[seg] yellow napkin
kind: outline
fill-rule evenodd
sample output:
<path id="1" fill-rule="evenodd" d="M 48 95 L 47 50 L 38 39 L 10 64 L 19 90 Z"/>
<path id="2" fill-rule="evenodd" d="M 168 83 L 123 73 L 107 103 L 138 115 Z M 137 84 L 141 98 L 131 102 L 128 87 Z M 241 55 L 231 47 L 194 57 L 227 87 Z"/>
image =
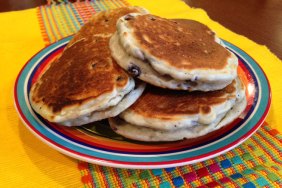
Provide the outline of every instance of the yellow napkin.
<path id="1" fill-rule="evenodd" d="M 13 87 L 17 74 L 25 63 L 31 57 L 37 52 L 44 47 L 44 43 L 41 34 L 36 13 L 36 9 L 22 11 L 5 13 L 0 13 L 0 21 L 1 25 L 0 36 L 0 52 L 1 56 L 0 71 L 0 98 L 1 102 L 0 109 L 0 159 L 0 183 L 1 187 L 63 187 L 70 186 L 77 187 L 82 186 L 80 179 L 80 173 L 77 167 L 77 161 L 66 156 L 52 149 L 40 141 L 26 129 L 20 120 L 15 110 L 13 100 Z"/>

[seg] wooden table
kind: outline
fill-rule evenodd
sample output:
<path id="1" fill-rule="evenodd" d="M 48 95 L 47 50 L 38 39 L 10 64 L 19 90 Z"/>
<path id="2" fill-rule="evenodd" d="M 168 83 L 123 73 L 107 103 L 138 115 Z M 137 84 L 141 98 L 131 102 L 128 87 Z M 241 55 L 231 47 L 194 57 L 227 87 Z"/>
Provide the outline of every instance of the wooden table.
<path id="1" fill-rule="evenodd" d="M 269 49 L 281 59 L 282 59 L 282 0 L 184 0 L 189 6 L 197 8 L 203 8 L 213 20 L 217 21 L 224 26 L 237 33 L 243 35 L 260 44 L 266 45 Z M 0 12 L 7 11 L 15 10 L 19 10 L 29 8 L 41 5 L 46 3 L 46 0 L 0 0 Z"/>
<path id="2" fill-rule="evenodd" d="M 0 0 L 0 12 L 3 12 L 15 10 L 22 10 L 24 9 L 31 8 L 42 5 L 46 3 L 46 0 Z"/>
<path id="3" fill-rule="evenodd" d="M 210 17 L 212 19 L 218 22 L 224 26 L 237 33 L 243 35 L 256 42 L 260 44 L 266 45 L 269 49 L 281 59 L 282 59 L 282 0 L 184 0 L 188 5 L 192 7 L 204 9 Z"/>

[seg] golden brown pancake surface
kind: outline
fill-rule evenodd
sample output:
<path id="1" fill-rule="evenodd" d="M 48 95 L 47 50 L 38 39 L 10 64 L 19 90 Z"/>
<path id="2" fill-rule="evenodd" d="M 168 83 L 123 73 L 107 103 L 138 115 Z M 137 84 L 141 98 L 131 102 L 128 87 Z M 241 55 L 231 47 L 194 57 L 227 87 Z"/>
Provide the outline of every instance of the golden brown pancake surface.
<path id="1" fill-rule="evenodd" d="M 148 14 L 135 17 L 131 17 L 126 20 L 133 31 L 134 37 L 143 50 L 146 51 L 155 57 L 165 61 L 172 66 L 181 69 L 221 69 L 227 65 L 227 59 L 232 55 L 223 47 L 215 42 L 215 34 L 206 26 L 198 22 L 191 20 L 182 20 L 178 21 L 162 18 Z"/>
<path id="2" fill-rule="evenodd" d="M 138 12 L 138 9 L 126 7 L 104 12 L 102 12 L 83 27 L 73 38 L 66 47 L 62 55 L 58 59 L 51 63 L 50 67 L 48 68 L 34 85 L 32 91 L 33 92 L 32 99 L 33 103 L 42 103 L 42 102 L 50 108 L 54 114 L 66 107 L 80 105 L 96 98 L 101 95 L 112 92 L 114 89 L 123 88 L 128 84 L 129 78 L 128 74 L 118 66 L 114 60 L 112 59 L 108 45 L 109 39 L 114 32 L 116 27 L 116 23 L 117 19 L 125 14 L 132 12 Z"/>
<path id="3" fill-rule="evenodd" d="M 48 105 L 52 106 L 54 111 L 58 111 L 65 106 L 68 105 L 96 97 L 107 92 L 111 92 L 116 87 L 124 87 L 128 81 L 128 75 L 120 68 L 116 64 L 110 57 L 109 51 L 107 49 L 108 38 L 98 38 L 97 42 L 81 41 L 72 46 L 62 54 L 61 58 L 54 62 L 41 78 L 41 83 L 36 88 L 37 93 L 36 97 L 42 99 Z M 79 56 L 74 54 L 84 54 Z M 86 49 L 87 54 L 84 53 Z"/>
<path id="4" fill-rule="evenodd" d="M 96 14 L 94 18 L 90 19 L 90 21 L 85 24 L 85 26 L 80 29 L 79 34 L 75 35 L 72 41 L 69 42 L 69 45 L 82 38 L 87 37 L 91 37 L 91 35 L 94 37 L 99 36 L 110 37 L 116 30 L 116 21 L 122 16 L 131 13 L 137 13 L 139 8 L 135 7 L 126 7 L 122 8 L 119 8 Z"/>
<path id="5" fill-rule="evenodd" d="M 176 91 L 163 89 L 151 86 L 152 87 L 147 87 L 145 91 L 142 95 L 129 109 L 142 116 L 147 117 L 162 119 L 169 119 L 173 118 L 178 115 L 191 115 L 200 113 L 205 114 L 210 113 L 212 105 L 221 104 L 227 101 L 231 97 L 235 98 L 236 92 L 236 82 L 234 81 L 225 88 L 221 90 L 209 92 L 198 92 Z"/>

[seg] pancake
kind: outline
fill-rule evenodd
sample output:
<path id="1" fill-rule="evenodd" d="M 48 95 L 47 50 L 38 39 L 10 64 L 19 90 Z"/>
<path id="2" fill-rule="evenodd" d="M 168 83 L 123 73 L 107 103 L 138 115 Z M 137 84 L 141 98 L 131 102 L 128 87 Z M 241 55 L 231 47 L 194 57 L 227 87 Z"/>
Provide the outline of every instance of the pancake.
<path id="1" fill-rule="evenodd" d="M 136 140 L 145 141 L 173 141 L 198 137 L 220 128 L 231 122 L 238 117 L 246 107 L 246 103 L 245 88 L 240 79 L 236 78 L 232 83 L 222 90 L 207 92 L 191 92 L 167 90 L 154 87 L 148 87 L 142 95 L 133 105 L 123 112 L 117 117 L 109 119 L 110 125 L 115 132 L 125 137 Z"/>
<path id="2" fill-rule="evenodd" d="M 235 55 L 226 49 L 225 49 L 220 40 L 208 27 L 198 22 L 191 20 L 182 20 L 178 21 L 162 18 L 148 14 L 142 15 L 133 13 L 120 18 L 117 23 L 117 33 L 111 38 L 110 45 L 112 55 L 119 65 L 133 75 L 148 83 L 160 87 L 178 90 L 187 90 L 192 91 L 196 90 L 205 91 L 217 90 L 222 89 L 232 82 L 237 76 L 237 71 L 238 61 Z"/>
<path id="3" fill-rule="evenodd" d="M 106 118 L 116 115 L 134 102 L 141 94 L 144 89 L 144 84 L 140 84 L 136 85 L 132 77 L 127 74 L 123 69 L 118 66 L 112 57 L 108 46 L 110 37 L 115 31 L 117 18 L 132 12 L 145 12 L 144 9 L 136 7 L 125 7 L 98 13 L 87 23 L 80 30 L 69 43 L 64 50 L 61 56 L 52 63 L 32 86 L 30 92 L 30 101 L 33 108 L 36 112 L 49 121 L 71 126 L 85 124 L 97 119 Z M 131 102 L 121 102 L 127 97 L 132 98 Z M 94 112 L 99 112 L 96 118 Z M 80 122 L 75 119 L 84 120 Z M 107 112 L 102 115 L 101 112 Z M 116 109 L 112 110 L 113 106 Z"/>
<path id="4" fill-rule="evenodd" d="M 68 126 L 77 126 L 86 124 L 90 122 L 98 121 L 110 117 L 114 117 L 118 115 L 129 107 L 140 97 L 143 92 L 145 88 L 146 84 L 144 83 L 139 82 L 135 84 L 137 85 L 135 89 L 130 91 L 127 95 L 124 96 L 116 106 L 111 106 L 103 110 L 103 109 L 99 111 L 94 111 L 88 114 L 79 117 L 75 119 L 67 120 L 69 121 L 60 122 L 60 124 Z"/>

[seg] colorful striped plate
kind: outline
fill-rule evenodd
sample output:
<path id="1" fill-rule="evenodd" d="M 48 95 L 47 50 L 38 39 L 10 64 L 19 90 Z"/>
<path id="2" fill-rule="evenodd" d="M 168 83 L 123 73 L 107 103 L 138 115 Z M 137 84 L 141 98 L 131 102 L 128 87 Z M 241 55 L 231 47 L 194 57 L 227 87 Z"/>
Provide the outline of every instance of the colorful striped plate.
<path id="1" fill-rule="evenodd" d="M 72 37 L 67 37 L 45 48 L 38 53 L 27 62 L 20 72 L 17 78 L 14 89 L 14 98 L 16 107 L 23 122 L 30 131 L 41 140 L 53 148 L 65 154 L 78 159 L 92 163 L 108 166 L 124 168 L 139 168 L 147 169 L 171 167 L 179 166 L 193 163 L 205 160 L 209 158 L 217 156 L 237 146 L 247 139 L 257 130 L 264 120 L 269 110 L 271 99 L 269 83 L 263 71 L 260 67 L 253 59 L 240 49 L 230 43 L 223 41 L 227 48 L 235 53 L 239 59 L 239 64 L 238 73 L 246 85 L 247 91 L 246 91 L 248 102 L 247 108 L 241 116 L 233 122 L 222 128 L 207 135 L 194 139 L 175 142 L 148 143 L 132 141 L 115 134 L 109 127 L 107 121 L 95 122 L 82 127 L 72 127 L 72 128 L 56 125 L 45 120 L 33 111 L 29 102 L 29 91 L 32 84 L 44 69 L 48 63 L 52 62 L 57 56 L 61 54 L 66 45 Z"/>

